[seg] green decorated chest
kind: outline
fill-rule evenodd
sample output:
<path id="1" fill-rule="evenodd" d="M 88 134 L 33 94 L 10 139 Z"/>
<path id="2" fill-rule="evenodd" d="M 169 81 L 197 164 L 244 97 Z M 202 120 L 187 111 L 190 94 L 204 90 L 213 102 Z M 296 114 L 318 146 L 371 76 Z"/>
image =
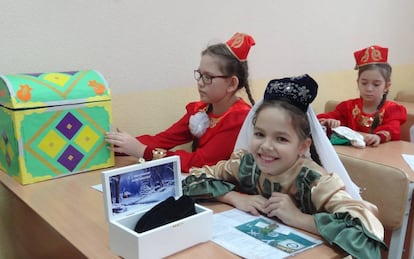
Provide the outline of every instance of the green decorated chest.
<path id="1" fill-rule="evenodd" d="M 109 131 L 112 118 L 110 90 L 106 81 L 100 73 L 94 70 L 85 70 L 81 71 L 6 75 L 0 75 L 0 169 L 22 184 L 29 184 L 75 173 L 114 166 L 114 153 L 108 149 L 108 144 L 104 141 L 105 132 Z"/>

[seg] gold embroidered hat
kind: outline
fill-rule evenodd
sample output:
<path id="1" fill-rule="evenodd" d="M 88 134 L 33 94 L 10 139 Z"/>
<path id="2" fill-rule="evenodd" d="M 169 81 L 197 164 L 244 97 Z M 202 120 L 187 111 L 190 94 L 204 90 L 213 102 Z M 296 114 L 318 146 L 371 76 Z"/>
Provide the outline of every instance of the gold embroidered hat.
<path id="1" fill-rule="evenodd" d="M 274 79 L 270 81 L 267 85 L 264 95 L 264 100 L 280 100 L 285 101 L 299 108 L 306 113 L 309 105 L 315 99 L 317 94 L 318 86 L 317 82 L 311 77 L 307 74 L 302 75 L 294 77 L 288 77 L 280 79 Z"/>
<path id="2" fill-rule="evenodd" d="M 354 52 L 355 61 L 356 61 L 355 69 L 357 69 L 362 66 L 370 64 L 375 64 L 380 63 L 385 64 L 387 63 L 388 55 L 388 48 L 385 48 L 377 45 L 373 45 L 371 46 Z"/>
<path id="3" fill-rule="evenodd" d="M 249 34 L 241 33 L 238 32 L 233 35 L 231 39 L 226 42 L 226 45 L 236 58 L 240 61 L 246 61 L 250 48 L 255 45 L 255 42 L 252 36 L 248 35 Z"/>

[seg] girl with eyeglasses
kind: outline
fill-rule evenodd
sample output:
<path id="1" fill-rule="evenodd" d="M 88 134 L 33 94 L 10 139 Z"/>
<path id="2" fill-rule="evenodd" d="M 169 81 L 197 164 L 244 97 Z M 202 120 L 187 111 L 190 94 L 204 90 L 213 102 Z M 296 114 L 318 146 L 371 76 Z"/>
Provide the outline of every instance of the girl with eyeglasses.
<path id="1" fill-rule="evenodd" d="M 247 57 L 251 46 L 255 45 L 255 41 L 249 34 L 237 33 L 225 43 L 220 43 L 208 46 L 201 54 L 201 59 L 198 69 L 194 71 L 194 76 L 197 82 L 200 100 L 186 105 L 186 112 L 184 116 L 167 129 L 155 135 L 144 135 L 133 137 L 124 131 L 108 132 L 105 140 L 112 145 L 112 150 L 119 154 L 129 155 L 150 160 L 172 155 L 180 155 L 182 172 L 188 173 L 190 168 L 216 164 L 218 161 L 228 159 L 232 153 L 238 134 L 251 106 L 236 94 L 241 88 L 245 89 L 251 105 L 255 104 L 248 80 L 248 70 Z M 173 147 L 192 142 L 192 151 L 182 149 L 171 151 Z"/>

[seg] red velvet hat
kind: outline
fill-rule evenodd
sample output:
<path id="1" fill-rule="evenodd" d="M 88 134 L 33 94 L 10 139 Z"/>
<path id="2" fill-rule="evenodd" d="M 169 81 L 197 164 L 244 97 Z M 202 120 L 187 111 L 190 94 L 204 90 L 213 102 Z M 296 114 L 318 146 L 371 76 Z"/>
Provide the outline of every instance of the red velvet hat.
<path id="1" fill-rule="evenodd" d="M 382 63 L 384 64 L 387 63 L 388 53 L 388 48 L 386 48 L 376 45 L 374 45 L 367 48 L 362 49 L 355 52 L 354 51 L 354 55 L 356 62 L 355 70 L 362 66 L 369 64 Z"/>
<path id="2" fill-rule="evenodd" d="M 233 53 L 236 58 L 241 61 L 246 61 L 250 48 L 255 45 L 255 42 L 252 36 L 242 33 L 235 33 L 231 39 L 226 42 L 226 44 L 231 52 Z"/>

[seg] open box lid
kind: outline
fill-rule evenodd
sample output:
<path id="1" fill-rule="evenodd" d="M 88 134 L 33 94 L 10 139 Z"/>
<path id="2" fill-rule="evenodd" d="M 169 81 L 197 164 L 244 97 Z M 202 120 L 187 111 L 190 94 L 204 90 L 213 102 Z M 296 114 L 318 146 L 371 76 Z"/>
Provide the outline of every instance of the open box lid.
<path id="1" fill-rule="evenodd" d="M 171 196 L 177 198 L 182 195 L 181 172 L 179 156 L 171 156 L 142 163 L 113 169 L 102 172 L 102 182 L 104 198 L 105 211 L 108 220 L 111 221 L 144 211 L 150 208 Z"/>
<path id="2" fill-rule="evenodd" d="M 0 105 L 12 109 L 25 109 L 61 105 L 93 102 L 100 101 L 107 101 L 111 99 L 110 92 L 107 81 L 97 70 L 81 70 L 80 71 L 54 72 L 18 74 L 0 75 Z"/>

